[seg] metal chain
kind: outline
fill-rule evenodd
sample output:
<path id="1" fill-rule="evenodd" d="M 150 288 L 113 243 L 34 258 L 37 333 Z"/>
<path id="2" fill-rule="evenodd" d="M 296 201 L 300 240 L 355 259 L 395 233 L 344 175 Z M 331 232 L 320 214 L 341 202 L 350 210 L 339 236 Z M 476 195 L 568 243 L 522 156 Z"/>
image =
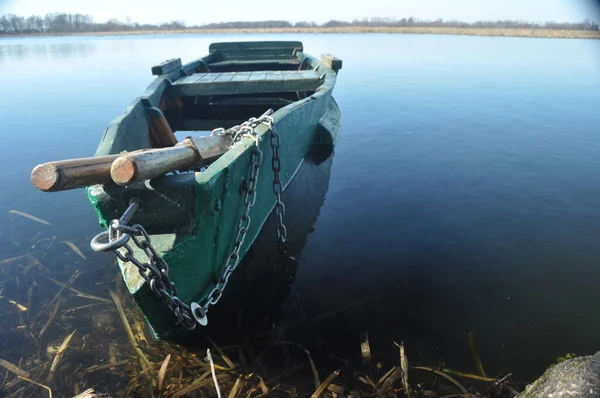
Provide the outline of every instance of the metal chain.
<path id="1" fill-rule="evenodd" d="M 235 271 L 241 259 L 239 254 L 249 229 L 251 220 L 249 213 L 251 208 L 255 205 L 257 196 L 256 188 L 263 155 L 258 144 L 258 136 L 251 157 L 250 176 L 245 191 L 243 200 L 244 206 L 244 212 L 238 222 L 238 228 L 234 243 L 233 249 L 227 257 L 223 266 L 224 270 L 219 281 L 203 301 L 202 304 L 194 303 L 191 304 L 192 312 L 198 323 L 205 326 L 207 323 L 207 314 L 209 307 L 218 303 L 222 296 L 231 274 Z"/>
<path id="2" fill-rule="evenodd" d="M 287 230 L 283 222 L 285 207 L 281 199 L 283 187 L 280 177 L 281 163 L 279 152 L 281 142 L 274 125 L 274 119 L 270 116 L 274 111 L 270 109 L 259 118 L 252 118 L 240 125 L 227 130 L 221 128 L 213 130 L 211 135 L 232 135 L 232 146 L 244 137 L 251 137 L 255 142 L 250 159 L 250 176 L 245 188 L 244 199 L 244 212 L 240 218 L 233 247 L 223 266 L 224 270 L 219 281 L 206 297 L 201 304 L 193 302 L 188 306 L 177 297 L 177 289 L 175 283 L 171 281 L 168 275 L 169 267 L 152 245 L 150 237 L 142 226 L 138 224 L 131 226 L 126 225 L 140 206 L 139 201 L 134 200 L 119 220 L 113 220 L 109 226 L 109 230 L 97 235 L 91 242 L 92 249 L 96 251 L 105 251 L 112 250 L 121 261 L 130 262 L 137 267 L 140 275 L 149 285 L 152 291 L 163 300 L 182 326 L 190 330 L 195 329 L 196 323 L 207 325 L 207 314 L 209 307 L 218 303 L 222 296 L 231 275 L 240 263 L 240 252 L 250 227 L 250 211 L 256 202 L 257 194 L 256 190 L 263 154 L 259 144 L 260 138 L 254 130 L 259 124 L 266 124 L 271 132 L 271 146 L 273 150 L 272 169 L 274 174 L 273 189 L 276 196 L 275 210 L 278 219 L 277 239 L 283 253 L 287 239 Z M 136 258 L 129 242 L 130 238 L 146 255 L 149 261 L 143 262 Z M 101 240 L 108 240 L 108 243 L 100 243 Z M 120 251 L 123 247 L 125 252 Z"/>
<path id="3" fill-rule="evenodd" d="M 221 134 L 232 134 L 234 143 L 247 135 L 255 140 L 255 146 L 251 158 L 251 175 L 245 191 L 244 202 L 245 210 L 238 223 L 238 231 L 232 251 L 227 258 L 224 267 L 225 269 L 218 283 L 203 301 L 203 305 L 192 303 L 191 308 L 199 324 L 206 324 L 207 320 L 206 315 L 210 306 L 218 303 L 228 282 L 230 276 L 239 264 L 240 260 L 239 252 L 250 226 L 250 219 L 249 212 L 256 202 L 256 188 L 260 165 L 263 155 L 259 145 L 260 140 L 254 129 L 261 124 L 265 124 L 271 130 L 271 145 L 273 149 L 272 167 L 274 174 L 273 188 L 277 198 L 276 209 L 278 220 L 277 237 L 283 252 L 287 237 L 287 231 L 283 221 L 283 216 L 285 208 L 281 199 L 283 188 L 280 178 L 281 161 L 279 156 L 280 138 L 275 130 L 274 121 L 271 115 L 274 111 L 270 109 L 258 118 L 252 118 L 239 126 L 235 126 L 229 130 L 219 129 L 214 129 L 210 135 Z"/>
<path id="4" fill-rule="evenodd" d="M 107 251 L 112 250 L 119 259 L 124 262 L 131 262 L 138 270 L 139 274 L 145 281 L 156 296 L 162 299 L 181 325 L 189 330 L 195 329 L 196 323 L 189 306 L 179 299 L 175 283 L 171 281 L 168 274 L 170 268 L 153 246 L 150 237 L 144 228 L 139 223 L 128 227 L 128 223 L 140 206 L 140 201 L 134 198 L 120 219 L 111 221 L 108 230 L 94 237 L 91 243 L 92 249 L 96 251 Z M 145 253 L 147 260 L 143 261 L 137 259 L 129 243 L 130 239 Z M 108 239 L 108 244 L 100 242 Z"/>
<path id="5" fill-rule="evenodd" d="M 283 217 L 285 214 L 285 206 L 281 198 L 283 191 L 283 185 L 280 178 L 281 162 L 279 151 L 281 143 L 280 136 L 276 131 L 273 118 L 267 115 L 267 125 L 271 132 L 271 136 L 270 141 L 273 153 L 271 163 L 274 177 L 273 182 L 273 190 L 276 197 L 275 211 L 276 213 L 278 223 L 277 228 L 277 238 L 282 254 L 285 254 L 285 245 L 287 241 L 287 230 L 285 225 L 283 222 Z"/>
<path id="6" fill-rule="evenodd" d="M 118 220 L 114 220 L 110 227 L 121 232 L 128 232 L 137 247 L 144 251 L 145 255 L 149 258 L 147 262 L 143 262 L 136 258 L 131 247 L 128 243 L 123 246 L 125 253 L 115 249 L 114 252 L 119 259 L 124 262 L 130 262 L 137 267 L 140 275 L 148 284 L 153 293 L 158 297 L 163 300 L 169 309 L 175 316 L 180 324 L 188 330 L 193 330 L 196 326 L 196 321 L 192 315 L 191 308 L 177 297 L 178 293 L 175 283 L 171 281 L 168 275 L 169 268 L 167 264 L 152 245 L 150 237 L 142 226 L 137 224 L 130 227 L 125 225 L 119 225 Z"/>

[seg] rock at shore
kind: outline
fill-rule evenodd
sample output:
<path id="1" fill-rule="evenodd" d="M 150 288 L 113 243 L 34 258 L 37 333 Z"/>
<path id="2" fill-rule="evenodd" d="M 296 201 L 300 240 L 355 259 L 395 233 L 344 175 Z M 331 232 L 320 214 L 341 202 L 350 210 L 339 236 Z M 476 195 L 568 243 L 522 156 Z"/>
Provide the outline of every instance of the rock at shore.
<path id="1" fill-rule="evenodd" d="M 556 365 L 547 370 L 543 375 L 532 384 L 527 387 L 525 391 L 518 396 L 521 398 L 547 398 L 570 397 L 600 397 L 600 352 L 591 356 L 587 356 L 570 359 Z"/>

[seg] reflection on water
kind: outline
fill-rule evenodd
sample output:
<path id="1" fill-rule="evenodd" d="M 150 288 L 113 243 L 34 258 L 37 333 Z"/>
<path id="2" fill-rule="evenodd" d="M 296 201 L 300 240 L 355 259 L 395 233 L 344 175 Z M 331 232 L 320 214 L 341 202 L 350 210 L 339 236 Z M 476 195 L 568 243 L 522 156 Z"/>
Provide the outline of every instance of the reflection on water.
<path id="1" fill-rule="evenodd" d="M 317 220 L 328 189 L 333 156 L 328 149 L 313 148 L 282 197 L 286 211 L 285 222 L 288 232 L 288 239 L 285 259 L 281 258 L 276 238 L 277 217 L 273 214 L 269 217 L 246 258 L 232 276 L 230 289 L 226 291 L 222 302 L 211 310 L 208 334 L 236 341 L 244 340 L 249 336 L 269 328 L 280 320 L 282 306 L 288 297 L 298 266 L 298 261 Z M 330 155 L 323 161 L 315 161 L 316 156 L 325 152 L 330 152 L 324 156 Z M 236 296 L 228 295 L 227 291 L 236 292 Z"/>
<path id="2" fill-rule="evenodd" d="M 77 59 L 91 56 L 97 49 L 95 42 L 67 42 L 57 43 L 49 42 L 47 43 L 37 43 L 33 44 L 27 43 L 16 43 L 4 45 L 0 45 L 0 62 L 17 61 L 22 61 L 30 59 L 48 58 L 69 59 Z"/>

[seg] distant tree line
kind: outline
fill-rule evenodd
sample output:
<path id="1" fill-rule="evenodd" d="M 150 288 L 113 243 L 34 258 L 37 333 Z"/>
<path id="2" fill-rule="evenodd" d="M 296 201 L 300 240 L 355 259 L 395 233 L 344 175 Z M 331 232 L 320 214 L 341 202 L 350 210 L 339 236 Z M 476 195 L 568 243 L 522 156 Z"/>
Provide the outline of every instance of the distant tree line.
<path id="1" fill-rule="evenodd" d="M 440 27 L 475 28 L 507 28 L 577 30 L 599 30 L 598 23 L 586 19 L 581 22 L 554 22 L 536 23 L 525 21 L 502 20 L 494 21 L 461 22 L 454 20 L 420 20 L 413 18 L 368 18 L 358 19 L 350 22 L 346 21 L 331 20 L 321 24 L 303 21 L 293 23 L 288 21 L 274 20 L 252 22 L 244 21 L 212 23 L 208 24 L 189 26 L 183 21 L 174 21 L 158 24 L 141 24 L 133 22 L 128 17 L 126 21 L 114 19 L 102 23 L 94 22 L 90 15 L 58 13 L 51 13 L 42 17 L 37 15 L 25 17 L 9 14 L 0 17 L 0 35 L 22 34 L 57 33 L 108 32 L 123 31 L 161 31 L 195 29 L 241 29 L 264 28 L 299 28 L 322 27 Z"/>
<path id="2" fill-rule="evenodd" d="M 412 17 L 402 19 L 387 17 L 378 17 L 374 18 L 369 18 L 357 19 L 351 22 L 331 20 L 323 24 L 324 27 L 342 27 L 351 26 L 374 27 L 446 27 L 469 28 L 509 28 L 532 29 L 582 30 L 599 30 L 599 24 L 584 18 L 583 22 L 552 22 L 538 23 L 525 21 L 513 20 L 482 21 L 470 22 L 463 22 L 455 20 L 445 20 L 441 19 L 433 20 L 419 20 Z"/>
<path id="3" fill-rule="evenodd" d="M 125 21 L 114 19 L 102 23 L 94 22 L 93 18 L 89 15 L 58 13 L 47 14 L 43 17 L 37 15 L 28 17 L 17 16 L 13 14 L 3 15 L 0 18 L 0 34 L 26 34 L 49 33 L 73 33 L 96 32 L 130 31 L 143 30 L 163 30 L 186 29 L 186 24 L 182 21 L 173 21 L 156 25 L 157 24 L 141 24 L 132 22 L 130 18 Z"/>

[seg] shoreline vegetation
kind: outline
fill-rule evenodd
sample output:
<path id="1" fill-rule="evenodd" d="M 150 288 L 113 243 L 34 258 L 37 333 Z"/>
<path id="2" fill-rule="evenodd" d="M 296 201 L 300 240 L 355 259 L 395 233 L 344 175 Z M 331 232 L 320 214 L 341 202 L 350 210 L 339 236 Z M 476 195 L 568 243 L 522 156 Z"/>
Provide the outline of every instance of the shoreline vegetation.
<path id="1" fill-rule="evenodd" d="M 324 23 L 308 22 L 304 21 L 294 22 L 280 20 L 223 22 L 198 25 L 190 25 L 182 21 L 174 21 L 157 24 L 142 24 L 132 21 L 130 17 L 125 21 L 111 19 L 106 22 L 95 22 L 90 15 L 57 13 L 51 13 L 43 17 L 35 15 L 26 17 L 9 14 L 0 16 L 0 37 L 93 35 L 154 35 L 177 34 L 308 34 L 316 33 L 351 34 L 379 33 L 388 34 L 429 34 L 549 38 L 600 39 L 600 27 L 598 23 L 586 19 L 580 22 L 538 22 L 505 20 L 465 22 L 453 20 L 421 20 L 414 18 L 365 18 L 348 21 L 331 20 Z"/>
<path id="2" fill-rule="evenodd" d="M 252 28 L 230 29 L 205 29 L 199 28 L 156 30 L 134 30 L 91 32 L 26 33 L 0 35 L 0 37 L 21 37 L 86 36 L 169 35 L 194 34 L 329 34 L 418 34 L 441 35 L 456 35 L 502 37 L 541 38 L 580 39 L 600 40 L 600 31 L 582 30 L 529 29 L 517 28 L 464 28 L 442 27 L 345 27 L 329 28 L 325 27 L 305 28 Z"/>

